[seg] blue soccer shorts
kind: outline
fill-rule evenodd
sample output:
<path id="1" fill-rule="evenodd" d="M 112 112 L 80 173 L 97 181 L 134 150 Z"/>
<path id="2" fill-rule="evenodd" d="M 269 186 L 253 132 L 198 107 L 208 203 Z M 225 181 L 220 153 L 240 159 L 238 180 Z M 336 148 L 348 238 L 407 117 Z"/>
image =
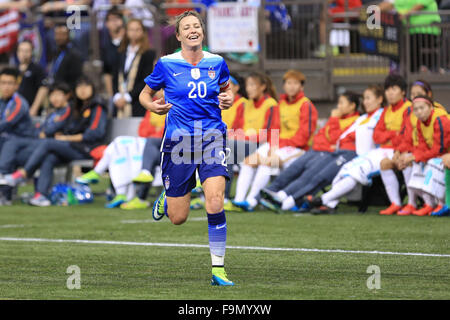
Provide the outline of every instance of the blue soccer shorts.
<path id="1" fill-rule="evenodd" d="M 167 196 L 172 197 L 180 197 L 185 195 L 190 192 L 196 185 L 196 170 L 198 170 L 200 180 L 202 184 L 207 178 L 219 176 L 223 176 L 230 180 L 227 168 L 227 161 L 230 151 L 228 148 L 222 146 L 219 148 L 206 148 L 201 152 L 193 152 L 181 154 L 177 154 L 166 152 L 161 153 L 161 167 L 163 184 Z"/>

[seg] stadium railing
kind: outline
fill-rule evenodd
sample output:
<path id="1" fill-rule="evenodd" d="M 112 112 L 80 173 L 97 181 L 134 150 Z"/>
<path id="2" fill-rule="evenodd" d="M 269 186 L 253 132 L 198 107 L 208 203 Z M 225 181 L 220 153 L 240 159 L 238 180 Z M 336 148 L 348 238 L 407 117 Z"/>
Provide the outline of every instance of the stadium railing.
<path id="1" fill-rule="evenodd" d="M 436 12 L 427 12 L 413 13 L 407 17 L 404 35 L 404 39 L 405 47 L 403 59 L 404 64 L 403 68 L 405 77 L 411 82 L 420 78 L 428 81 L 431 83 L 450 83 L 450 10 L 441 10 L 437 12 L 440 16 L 442 22 L 423 25 L 410 25 L 411 18 L 420 14 L 436 14 Z M 410 29 L 424 28 L 438 28 L 440 32 L 434 39 L 422 35 L 414 39 L 410 36 Z M 426 66 L 428 70 L 412 70 L 411 65 Z M 415 48 L 416 46 L 421 47 L 421 56 Z"/>
<path id="2" fill-rule="evenodd" d="M 349 11 L 331 16 L 328 13 L 328 0 L 286 0 L 282 2 L 291 20 L 290 27 L 284 28 L 275 20 L 270 18 L 266 6 L 267 2 L 262 0 L 259 10 L 259 28 L 260 49 L 257 63 L 250 65 L 229 61 L 230 70 L 239 72 L 243 75 L 256 70 L 264 70 L 272 76 L 277 87 L 281 87 L 281 78 L 284 71 L 290 68 L 301 69 L 307 76 L 307 89 L 310 96 L 318 100 L 334 100 L 336 96 L 336 88 L 341 85 L 352 84 L 366 85 L 370 83 L 381 82 L 391 69 L 391 60 L 386 57 L 364 53 L 361 49 L 358 16 L 366 7 L 356 11 Z M 442 18 L 442 22 L 433 24 L 442 30 L 438 41 L 430 46 L 425 39 L 419 41 L 418 45 L 427 47 L 429 51 L 436 51 L 436 57 L 427 73 L 421 73 L 407 68 L 413 59 L 420 59 L 411 48 L 411 41 L 408 36 L 408 31 L 412 26 L 408 24 L 403 27 L 400 47 L 404 49 L 399 64 L 399 72 L 410 83 L 419 77 L 429 81 L 432 85 L 436 83 L 446 83 L 450 81 L 450 44 L 450 11 L 438 11 Z M 152 13 L 153 25 L 150 31 L 152 47 L 160 56 L 177 50 L 178 43 L 175 37 L 173 22 L 168 14 L 169 9 L 197 9 L 206 19 L 208 11 L 203 4 L 170 4 L 162 3 L 158 7 L 148 3 L 143 7 L 125 7 L 129 9 L 145 9 Z M 90 27 L 90 39 L 89 58 L 85 65 L 84 70 L 95 79 L 97 84 L 101 87 L 102 62 L 100 56 L 99 29 Z M 100 11 L 104 13 L 113 6 L 105 5 L 94 9 L 89 6 L 79 6 L 88 15 L 80 17 L 82 22 L 90 21 L 91 26 L 97 26 Z M 38 9 L 26 15 L 29 21 L 35 21 L 41 17 Z M 325 49 L 323 56 L 314 54 L 325 40 Z M 66 21 L 65 17 L 51 17 L 55 21 Z M 341 18 L 341 22 L 333 22 L 337 18 Z"/>

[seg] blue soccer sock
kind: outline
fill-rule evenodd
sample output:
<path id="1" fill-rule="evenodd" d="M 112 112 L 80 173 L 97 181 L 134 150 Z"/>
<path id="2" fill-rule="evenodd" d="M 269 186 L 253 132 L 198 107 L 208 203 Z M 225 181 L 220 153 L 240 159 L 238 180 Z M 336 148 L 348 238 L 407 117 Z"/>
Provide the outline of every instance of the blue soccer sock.
<path id="1" fill-rule="evenodd" d="M 212 267 L 223 267 L 224 263 L 225 250 L 226 246 L 226 242 L 227 228 L 225 212 L 223 209 L 220 213 L 212 214 L 207 213 L 208 222 L 208 226 L 209 244 L 212 263 Z"/>

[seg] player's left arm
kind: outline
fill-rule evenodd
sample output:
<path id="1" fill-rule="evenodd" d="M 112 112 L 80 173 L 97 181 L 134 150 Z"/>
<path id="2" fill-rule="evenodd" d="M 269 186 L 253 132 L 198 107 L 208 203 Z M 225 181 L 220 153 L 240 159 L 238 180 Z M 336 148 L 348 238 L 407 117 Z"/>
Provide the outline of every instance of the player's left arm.
<path id="1" fill-rule="evenodd" d="M 222 60 L 222 64 L 220 69 L 219 82 L 220 91 L 218 97 L 219 103 L 219 107 L 221 110 L 228 109 L 233 105 L 234 97 L 234 95 L 231 89 L 230 82 L 229 78 L 230 74 L 228 67 L 225 61 L 226 60 Z"/>

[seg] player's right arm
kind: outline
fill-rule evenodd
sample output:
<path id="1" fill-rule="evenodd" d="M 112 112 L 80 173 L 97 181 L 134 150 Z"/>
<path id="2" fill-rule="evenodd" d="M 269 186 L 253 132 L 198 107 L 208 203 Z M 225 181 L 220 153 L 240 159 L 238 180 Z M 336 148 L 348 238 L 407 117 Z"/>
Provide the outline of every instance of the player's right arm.
<path id="1" fill-rule="evenodd" d="M 156 93 L 157 92 L 147 85 L 146 85 L 141 92 L 139 96 L 139 100 L 142 106 L 146 109 L 154 113 L 161 115 L 166 114 L 172 106 L 173 105 L 169 103 L 165 103 L 164 98 L 156 99 L 158 100 L 153 100 L 153 97 Z"/>

